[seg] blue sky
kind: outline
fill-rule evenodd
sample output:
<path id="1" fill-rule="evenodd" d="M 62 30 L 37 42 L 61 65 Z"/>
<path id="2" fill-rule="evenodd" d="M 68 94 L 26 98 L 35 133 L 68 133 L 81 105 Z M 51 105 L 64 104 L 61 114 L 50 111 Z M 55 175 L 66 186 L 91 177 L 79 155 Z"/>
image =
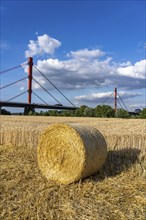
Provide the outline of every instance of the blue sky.
<path id="1" fill-rule="evenodd" d="M 28 56 L 33 56 L 34 61 L 42 72 L 78 106 L 84 104 L 91 106 L 95 106 L 103 102 L 106 97 L 117 87 L 119 92 L 123 98 L 125 103 L 130 111 L 138 107 L 142 108 L 145 107 L 145 78 L 146 62 L 145 53 L 146 47 L 145 24 L 145 1 L 140 0 L 134 1 L 74 1 L 5 1 L 1 0 L 1 70 L 15 66 L 26 61 Z M 26 69 L 21 68 L 1 75 L 1 86 L 16 80 L 28 75 Z M 23 91 L 27 90 L 27 82 L 24 81 L 1 92 L 1 98 L 6 100 Z M 57 98 L 64 104 L 68 104 L 56 91 L 52 89 L 40 75 L 34 70 L 34 77 Z M 34 83 L 33 90 L 50 104 L 56 103 Z M 21 98 L 18 98 L 14 101 L 27 101 L 27 96 L 25 93 Z M 37 98 L 33 97 L 33 102 L 40 102 Z"/>

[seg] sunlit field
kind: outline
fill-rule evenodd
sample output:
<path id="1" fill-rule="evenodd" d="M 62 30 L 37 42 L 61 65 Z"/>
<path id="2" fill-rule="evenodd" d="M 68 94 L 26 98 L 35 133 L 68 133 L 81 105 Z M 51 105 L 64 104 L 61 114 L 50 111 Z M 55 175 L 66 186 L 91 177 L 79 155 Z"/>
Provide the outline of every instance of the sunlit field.
<path id="1" fill-rule="evenodd" d="M 0 219 L 32 219 L 37 220 L 41 219 L 56 220 L 146 220 L 146 121 L 141 119 L 111 119 L 58 117 L 13 116 L 1 116 L 0 143 L 0 194 L 1 198 L 0 213 Z M 101 170 L 97 173 L 85 179 L 69 185 L 57 185 L 47 180 L 42 174 L 37 165 L 37 146 L 39 137 L 42 131 L 51 124 L 59 122 L 73 123 L 85 125 L 90 125 L 100 130 L 107 142 L 108 148 L 108 154 L 106 162 Z"/>

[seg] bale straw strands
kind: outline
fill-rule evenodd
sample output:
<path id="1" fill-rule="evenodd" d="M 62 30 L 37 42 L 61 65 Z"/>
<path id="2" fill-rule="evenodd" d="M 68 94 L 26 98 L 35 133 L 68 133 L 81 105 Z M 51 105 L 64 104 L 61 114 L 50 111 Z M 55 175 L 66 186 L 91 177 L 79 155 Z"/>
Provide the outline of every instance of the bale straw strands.
<path id="1" fill-rule="evenodd" d="M 105 161 L 107 154 L 107 146 L 105 140 L 101 134 L 98 130 L 92 127 L 79 125 L 75 124 L 70 125 L 64 124 L 55 124 L 50 126 L 45 130 L 41 136 L 38 147 L 38 163 L 40 168 L 45 176 L 50 180 L 54 180 L 55 182 L 67 184 L 86 177 L 97 172 L 101 168 Z"/>

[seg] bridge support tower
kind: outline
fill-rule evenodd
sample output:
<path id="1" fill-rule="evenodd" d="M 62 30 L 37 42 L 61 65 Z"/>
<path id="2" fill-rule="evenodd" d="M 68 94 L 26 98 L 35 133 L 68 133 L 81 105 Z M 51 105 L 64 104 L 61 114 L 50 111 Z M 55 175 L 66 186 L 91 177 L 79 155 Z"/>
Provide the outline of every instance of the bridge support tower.
<path id="1" fill-rule="evenodd" d="M 30 57 L 28 59 L 28 104 L 31 104 L 32 98 L 32 81 L 33 77 L 32 75 L 33 63 L 33 59 L 34 58 Z M 24 115 L 28 115 L 30 111 L 33 113 L 35 112 L 35 109 L 31 107 L 25 107 L 24 110 Z"/>
<path id="2" fill-rule="evenodd" d="M 117 109 L 117 88 L 115 86 L 114 95 L 114 110 L 116 113 Z"/>
<path id="3" fill-rule="evenodd" d="M 31 104 L 31 100 L 32 88 L 32 73 L 33 63 L 33 59 L 34 58 L 30 57 L 28 59 L 28 104 Z"/>

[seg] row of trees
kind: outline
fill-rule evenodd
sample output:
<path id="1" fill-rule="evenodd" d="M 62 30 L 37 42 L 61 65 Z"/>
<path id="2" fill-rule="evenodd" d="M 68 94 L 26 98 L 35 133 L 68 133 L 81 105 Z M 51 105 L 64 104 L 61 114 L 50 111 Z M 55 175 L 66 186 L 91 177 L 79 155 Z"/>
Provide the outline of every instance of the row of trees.
<path id="1" fill-rule="evenodd" d="M 96 117 L 109 118 L 113 117 L 122 118 L 129 118 L 131 117 L 127 111 L 123 109 L 117 109 L 116 113 L 113 108 L 111 106 L 105 105 L 99 105 L 94 108 L 89 107 L 84 105 L 83 105 L 79 108 L 73 111 L 69 110 L 60 111 L 54 110 L 50 110 L 45 112 L 41 111 L 40 113 L 34 112 L 35 113 L 29 112 L 29 115 L 35 115 L 52 116 L 62 116 L 79 117 Z M 137 115 L 134 117 L 141 118 L 146 118 L 146 108 L 142 110 L 139 116 Z"/>
<path id="2" fill-rule="evenodd" d="M 63 116 L 80 117 L 99 117 L 106 118 L 104 117 L 112 118 L 110 117 L 125 118 L 129 118 L 131 117 L 127 111 L 122 109 L 117 109 L 116 113 L 113 108 L 111 106 L 105 105 L 99 105 L 94 108 L 89 107 L 85 105 L 83 105 L 79 108 L 73 111 L 69 110 L 61 110 L 63 111 L 57 110 L 50 110 L 45 112 L 41 111 L 40 113 L 36 112 L 32 112 L 31 110 L 28 114 L 29 115 L 54 116 Z M 134 117 L 145 118 L 146 118 L 146 108 L 144 108 L 139 115 L 138 117 L 137 115 Z M 11 114 L 11 113 L 4 109 L 1 109 L 1 114 Z M 21 113 L 20 113 L 21 115 L 23 114 Z"/>

